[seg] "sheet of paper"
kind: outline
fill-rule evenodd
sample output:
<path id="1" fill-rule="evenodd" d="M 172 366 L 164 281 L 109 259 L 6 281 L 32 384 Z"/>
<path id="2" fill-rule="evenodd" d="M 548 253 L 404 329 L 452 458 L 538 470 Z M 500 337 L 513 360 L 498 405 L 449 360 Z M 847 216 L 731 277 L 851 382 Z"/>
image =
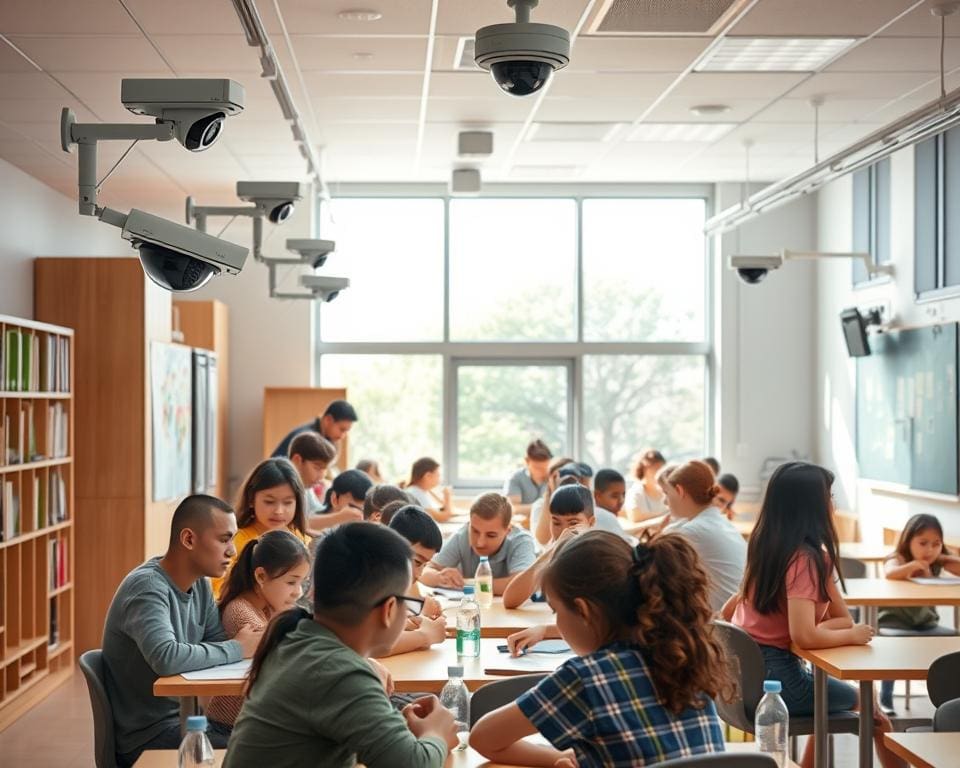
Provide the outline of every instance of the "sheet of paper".
<path id="1" fill-rule="evenodd" d="M 910 581 L 917 584 L 937 586 L 955 586 L 960 585 L 960 577 L 952 576 L 942 576 L 938 577 L 914 577 L 910 578 Z"/>
<path id="2" fill-rule="evenodd" d="M 250 669 L 251 663 L 251 659 L 246 659 L 239 662 L 183 673 L 182 677 L 188 680 L 232 680 L 246 677 Z"/>
<path id="3" fill-rule="evenodd" d="M 572 652 L 564 654 L 532 654 L 514 658 L 505 654 L 503 659 L 484 668 L 485 673 L 491 674 L 515 675 L 539 672 L 552 672 L 564 662 L 573 656 Z"/>
<path id="4" fill-rule="evenodd" d="M 431 590 L 434 596 L 447 598 L 454 600 L 460 600 L 463 598 L 464 594 L 462 590 L 457 590 L 438 587 L 433 587 Z"/>

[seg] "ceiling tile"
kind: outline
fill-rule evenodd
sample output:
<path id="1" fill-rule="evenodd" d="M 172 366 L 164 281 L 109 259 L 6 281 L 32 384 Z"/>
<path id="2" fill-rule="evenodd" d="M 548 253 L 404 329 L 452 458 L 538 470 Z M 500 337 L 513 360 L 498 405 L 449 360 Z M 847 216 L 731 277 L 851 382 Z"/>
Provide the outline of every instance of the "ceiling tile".
<path id="1" fill-rule="evenodd" d="M 753 99 L 778 98 L 803 81 L 808 76 L 802 73 L 710 73 L 694 73 L 687 75 L 671 93 L 670 98 L 684 98 L 692 100 L 691 105 L 698 103 L 727 103 L 731 98 L 746 97 Z"/>
<path id="2" fill-rule="evenodd" d="M 769 100 L 753 99 L 729 98 L 719 93 L 710 102 L 722 104 L 729 107 L 728 111 L 706 119 L 691 113 L 690 108 L 695 105 L 703 102 L 703 98 L 694 98 L 678 96 L 671 94 L 654 108 L 644 119 L 648 122 L 740 122 L 748 120 L 769 104 Z"/>
<path id="3" fill-rule="evenodd" d="M 940 37 L 940 20 L 930 13 L 930 2 L 922 4 L 879 33 L 882 36 Z M 960 37 L 960 15 L 946 16 L 945 29 L 947 37 Z"/>
<path id="4" fill-rule="evenodd" d="M 64 92 L 64 97 L 59 99 L 0 99 L 0 113 L 5 121 L 11 124 L 44 124 L 47 130 L 54 131 L 59 135 L 59 124 L 62 107 L 68 107 L 73 110 L 79 122 L 96 122 L 96 117 L 73 99 L 68 97 Z"/>
<path id="5" fill-rule="evenodd" d="M 471 35 L 480 27 L 488 25 L 513 22 L 515 13 L 507 5 L 505 1 L 491 0 L 482 3 L 476 0 L 440 0 L 437 27 L 438 34 Z M 531 22 L 559 25 L 572 32 L 577 23 L 582 12 L 588 4 L 587 0 L 551 0 L 536 7 L 531 14 Z"/>
<path id="6" fill-rule="evenodd" d="M 479 99 L 473 98 L 453 99 L 455 98 L 431 99 L 428 104 L 426 119 L 431 122 L 459 122 L 464 123 L 501 122 L 522 122 L 527 118 L 532 105 L 525 100 L 508 97 L 504 93 L 503 98 Z"/>
<path id="7" fill-rule="evenodd" d="M 114 34 L 140 34 L 137 26 L 123 9 L 123 5 L 115 0 L 84 0 L 80 2 L 66 2 L 62 0 L 3 0 L 0 4 L 0 31 L 6 35 Z"/>
<path id="8" fill-rule="evenodd" d="M 427 34 L 429 29 L 431 6 L 431 0 L 379 0 L 367 1 L 356 4 L 334 0 L 278 0 L 287 29 L 302 34 L 351 35 L 370 35 Z M 339 11 L 353 7 L 380 11 L 383 17 L 375 21 L 349 21 L 338 18 Z"/>
<path id="9" fill-rule="evenodd" d="M 67 96 L 62 87 L 46 74 L 34 71 L 25 73 L 14 73 L 0 72 L 0 99 L 61 99 Z"/>
<path id="10" fill-rule="evenodd" d="M 111 36 L 11 37 L 12 41 L 46 71 L 97 72 L 113 72 L 133 70 L 164 76 L 172 74 L 161 57 L 142 35 L 130 36 Z"/>
<path id="11" fill-rule="evenodd" d="M 938 47 L 926 39 L 913 37 L 879 37 L 863 42 L 827 68 L 826 72 L 923 72 L 934 73 L 939 71 L 939 56 Z M 960 66 L 960 45 L 950 44 L 945 47 L 945 67 L 949 69 Z"/>
<path id="12" fill-rule="evenodd" d="M 362 72 L 399 70 L 419 74 L 424 70 L 427 37 L 394 38 L 380 37 L 336 37 L 295 34 L 291 36 L 296 55 L 302 70 L 358 71 Z"/>
<path id="13" fill-rule="evenodd" d="M 754 6 L 734 28 L 732 34 L 739 36 L 749 35 L 764 36 L 770 35 L 783 36 L 795 35 L 814 36 L 867 36 L 915 4 L 916 0 L 845 0 L 841 2 L 834 0 L 763 0 Z"/>
<path id="14" fill-rule="evenodd" d="M 676 78 L 678 74 L 612 73 L 600 74 L 562 71 L 556 75 L 547 98 L 562 97 L 581 99 L 582 103 L 595 99 L 621 99 L 632 100 L 658 97 Z"/>
<path id="15" fill-rule="evenodd" d="M 358 99 L 375 98 L 420 97 L 422 78 L 421 74 L 407 74 L 385 75 L 365 73 L 349 74 L 338 74 L 314 72 L 304 72 L 304 78 L 312 98 L 354 98 Z"/>
<path id="16" fill-rule="evenodd" d="M 432 66 L 435 71 L 462 71 L 457 65 L 459 61 L 458 55 L 459 49 L 460 36 L 442 36 L 438 35 L 435 39 Z M 473 66 L 463 68 L 469 71 L 482 71 L 479 67 Z"/>
<path id="17" fill-rule="evenodd" d="M 526 104 L 529 109 L 535 98 L 518 98 L 505 93 L 499 88 L 487 72 L 479 71 L 459 71 L 457 72 L 432 72 L 430 82 L 430 98 L 470 98 L 512 101 Z"/>
<path id="18" fill-rule="evenodd" d="M 609 37 L 581 37 L 576 40 L 568 71 L 573 72 L 589 71 L 600 72 L 679 72 L 691 64 L 710 42 L 709 38 Z"/>
<path id="19" fill-rule="evenodd" d="M 930 80 L 930 74 L 913 72 L 861 73 L 825 72 L 813 76 L 789 93 L 791 98 L 809 98 L 815 96 L 821 96 L 828 100 L 832 99 L 855 98 L 867 93 L 873 98 L 895 98 L 915 89 Z"/>
<path id="20" fill-rule="evenodd" d="M 0 40 L 0 72 L 11 73 L 34 73 L 38 71 L 33 65 L 12 47 Z"/>
<path id="21" fill-rule="evenodd" d="M 201 37 L 196 35 L 157 35 L 153 37 L 155 43 L 179 73 L 186 71 L 197 73 L 215 73 L 239 79 L 237 73 L 249 73 L 256 77 L 260 74 L 259 48 L 249 46 L 243 34 L 206 34 Z"/>
<path id="22" fill-rule="evenodd" d="M 859 98 L 839 99 L 827 98 L 819 109 L 819 120 L 823 124 L 862 120 L 872 113 L 885 107 L 890 103 L 890 99 L 871 99 Z M 814 110 L 809 103 L 809 99 L 787 98 L 775 102 L 754 118 L 754 122 L 763 123 L 808 123 L 812 126 L 814 119 Z"/>
<path id="23" fill-rule="evenodd" d="M 321 126 L 330 123 L 359 122 L 416 122 L 419 115 L 420 104 L 419 99 L 408 98 L 402 99 L 379 98 L 373 99 L 351 98 L 314 98 L 312 103 Z"/>
<path id="24" fill-rule="evenodd" d="M 655 101 L 653 96 L 645 98 L 625 99 L 591 99 L 588 113 L 591 121 L 632 123 Z M 551 91 L 538 111 L 536 117 L 538 121 L 561 121 L 578 122 L 584 119 L 585 112 L 583 102 L 572 98 L 555 98 Z"/>
<path id="25" fill-rule="evenodd" d="M 224 34 L 242 34 L 242 27 L 238 17 L 230 2 L 215 2 L 191 0 L 164 0 L 160 2 L 153 0 L 123 0 L 145 31 L 152 35 L 187 34 L 193 35 Z"/>

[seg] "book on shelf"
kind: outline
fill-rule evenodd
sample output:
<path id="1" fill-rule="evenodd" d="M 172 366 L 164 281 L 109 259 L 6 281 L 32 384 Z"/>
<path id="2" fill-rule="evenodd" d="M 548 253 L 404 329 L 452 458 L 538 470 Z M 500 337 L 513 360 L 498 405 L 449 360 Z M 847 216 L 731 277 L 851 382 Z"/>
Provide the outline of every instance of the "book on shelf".
<path id="1" fill-rule="evenodd" d="M 4 338 L 4 349 L 5 365 L 3 371 L 3 389 L 10 391 L 19 391 L 21 348 L 21 332 L 16 329 L 7 329 Z"/>
<path id="2" fill-rule="evenodd" d="M 53 539 L 49 541 L 49 567 L 48 571 L 49 581 L 49 591 L 53 591 L 67 584 L 68 565 L 67 556 L 67 539 Z"/>
<path id="3" fill-rule="evenodd" d="M 56 598 L 50 599 L 50 622 L 48 644 L 48 648 L 52 649 L 59 645 L 58 601 Z"/>
<path id="4" fill-rule="evenodd" d="M 68 431 L 69 419 L 63 403 L 58 401 L 47 405 L 47 430 L 46 441 L 47 457 L 52 458 L 65 458 L 68 454 Z"/>
<path id="5" fill-rule="evenodd" d="M 32 530 L 39 530 L 41 526 L 40 523 L 40 501 L 39 497 L 40 479 L 35 473 L 32 478 L 31 512 Z"/>
<path id="6" fill-rule="evenodd" d="M 20 522 L 19 496 L 12 480 L 7 480 L 2 482 L 2 498 L 0 498 L 0 531 L 0 539 L 9 540 L 19 535 L 21 531 Z"/>
<path id="7" fill-rule="evenodd" d="M 67 519 L 66 496 L 66 486 L 59 468 L 55 467 L 50 469 L 48 476 L 46 494 L 41 489 L 41 495 L 45 497 L 44 502 L 46 506 L 46 525 L 54 525 L 63 522 Z"/>

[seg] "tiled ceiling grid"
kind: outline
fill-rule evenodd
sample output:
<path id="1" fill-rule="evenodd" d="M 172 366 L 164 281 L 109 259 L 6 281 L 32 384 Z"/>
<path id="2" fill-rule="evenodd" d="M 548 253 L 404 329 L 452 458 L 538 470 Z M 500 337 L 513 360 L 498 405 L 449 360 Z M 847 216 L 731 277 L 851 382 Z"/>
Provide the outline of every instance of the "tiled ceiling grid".
<path id="1" fill-rule="evenodd" d="M 258 7 L 314 142 L 323 146 L 324 176 L 334 191 L 340 181 L 444 181 L 456 163 L 456 132 L 468 127 L 493 130 L 495 153 L 481 165 L 485 180 L 652 181 L 718 181 L 743 179 L 745 139 L 752 141 L 750 165 L 754 179 L 775 180 L 805 168 L 813 160 L 813 96 L 825 100 L 819 114 L 821 158 L 938 95 L 939 22 L 919 0 L 736 0 L 740 18 L 723 30 L 728 37 L 852 37 L 856 43 L 818 72 L 713 72 L 693 69 L 716 40 L 710 36 L 609 36 L 589 33 L 605 0 L 541 0 L 532 19 L 563 26 L 576 34 L 569 68 L 558 73 L 545 97 L 518 99 L 500 93 L 486 72 L 458 67 L 457 55 L 478 27 L 511 19 L 505 0 L 365 0 L 357 7 L 349 0 L 257 0 Z M 190 153 L 174 143 L 141 142 L 103 188 L 102 202 L 119 207 L 137 206 L 179 217 L 186 194 L 206 203 L 230 202 L 236 179 L 304 179 L 304 165 L 267 81 L 261 78 L 257 49 L 248 46 L 230 0 L 81 0 L 3 0 L 0 11 L 0 156 L 67 195 L 76 195 L 76 157 L 59 150 L 59 108 L 69 105 L 81 121 L 137 121 L 118 102 L 122 77 L 232 77 L 247 88 L 243 115 L 228 119 L 222 139 L 208 152 Z M 946 19 L 947 87 L 960 83 L 960 16 Z M 101 144 L 101 175 L 122 154 L 125 142 Z M 339 12 L 355 7 L 380 11 L 378 21 L 340 19 Z M 724 123 L 711 130 L 657 128 L 661 123 Z M 690 108 L 704 103 L 727 105 L 725 114 L 695 115 Z M 437 22 L 430 35 L 434 2 Z"/>

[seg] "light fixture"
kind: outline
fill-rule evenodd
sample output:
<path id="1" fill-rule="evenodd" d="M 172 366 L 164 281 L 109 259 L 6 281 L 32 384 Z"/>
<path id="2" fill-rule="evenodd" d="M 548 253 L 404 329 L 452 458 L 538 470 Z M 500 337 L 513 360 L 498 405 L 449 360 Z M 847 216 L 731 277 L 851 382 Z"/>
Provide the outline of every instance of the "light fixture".
<path id="1" fill-rule="evenodd" d="M 622 127 L 622 123 L 600 122 L 532 122 L 524 137 L 525 142 L 608 142 L 617 134 Z"/>
<path id="2" fill-rule="evenodd" d="M 381 12 L 370 9 L 348 9 L 338 12 L 338 18 L 343 21 L 370 22 L 376 21 L 381 19 L 383 15 Z"/>
<path id="3" fill-rule="evenodd" d="M 704 60 L 697 65 L 694 71 L 703 72 L 812 72 L 817 71 L 856 42 L 856 38 L 848 37 L 797 38 L 767 37 L 752 38 L 744 37 L 725 37 Z"/>
<path id="4" fill-rule="evenodd" d="M 690 107 L 690 112 L 695 115 L 703 117 L 715 116 L 728 113 L 731 109 L 730 106 L 722 104 L 703 104 Z"/>
<path id="5" fill-rule="evenodd" d="M 736 127 L 737 123 L 704 122 L 700 123 L 641 123 L 635 126 L 627 138 L 627 142 L 643 142 L 658 143 L 674 142 L 711 143 L 721 138 Z"/>

